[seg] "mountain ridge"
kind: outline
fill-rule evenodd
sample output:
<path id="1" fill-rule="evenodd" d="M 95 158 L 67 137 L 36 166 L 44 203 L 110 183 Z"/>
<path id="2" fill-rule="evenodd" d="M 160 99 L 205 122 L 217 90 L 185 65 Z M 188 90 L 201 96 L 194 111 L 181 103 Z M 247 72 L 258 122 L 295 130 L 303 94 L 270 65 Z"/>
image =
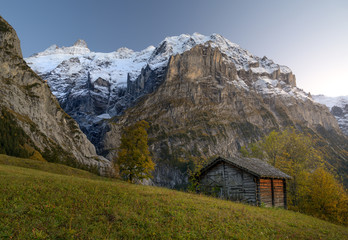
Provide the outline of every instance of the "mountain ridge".
<path id="1" fill-rule="evenodd" d="M 133 55 L 141 55 L 142 52 L 146 52 L 153 51 L 147 62 L 153 70 L 154 69 L 166 64 L 170 56 L 183 53 L 184 52 L 191 49 L 193 46 L 201 44 L 210 44 L 214 47 L 218 47 L 221 51 L 230 57 L 236 65 L 238 70 L 242 68 L 245 70 L 249 70 L 249 64 L 251 69 L 256 72 L 266 72 L 271 73 L 279 68 L 281 72 L 286 73 L 292 72 L 289 68 L 283 65 L 274 64 L 274 62 L 266 57 L 260 58 L 251 54 L 250 52 L 242 48 L 237 44 L 233 43 L 219 34 L 213 34 L 209 36 L 205 36 L 198 33 L 195 33 L 191 35 L 187 34 L 183 34 L 176 36 L 167 37 L 159 43 L 157 47 L 152 46 L 152 45 L 138 52 L 132 50 L 125 47 L 122 47 L 113 52 L 108 53 L 92 52 L 88 49 L 87 44 L 84 40 L 79 39 L 71 47 L 59 47 L 54 44 L 42 52 L 37 53 L 27 58 L 28 64 L 32 66 L 34 70 L 42 74 L 46 73 L 53 69 L 46 69 L 42 70 L 35 68 L 41 64 L 30 62 L 35 59 L 33 58 L 48 55 L 62 54 L 71 55 L 82 55 L 91 53 L 91 55 L 104 54 L 110 57 L 114 54 L 117 59 L 117 53 L 123 52 L 126 53 L 123 58 L 129 58 Z M 76 50 L 81 48 L 86 50 L 80 52 Z M 256 62 L 260 60 L 261 66 Z M 121 82 L 126 82 L 124 78 Z"/>

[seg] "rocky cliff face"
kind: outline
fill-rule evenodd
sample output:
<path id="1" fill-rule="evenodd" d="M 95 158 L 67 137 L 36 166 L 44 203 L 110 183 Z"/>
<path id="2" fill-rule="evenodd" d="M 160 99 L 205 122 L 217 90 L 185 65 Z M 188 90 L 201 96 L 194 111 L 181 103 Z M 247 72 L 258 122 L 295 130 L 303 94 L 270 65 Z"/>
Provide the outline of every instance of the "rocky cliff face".
<path id="1" fill-rule="evenodd" d="M 179 187 L 187 183 L 187 176 L 183 171 L 190 163 L 190 159 L 197 157 L 207 158 L 220 155 L 229 157 L 238 152 L 241 146 L 245 146 L 275 129 L 283 129 L 288 126 L 293 126 L 309 132 L 315 135 L 320 135 L 318 128 L 327 133 L 337 135 L 346 140 L 341 134 L 336 120 L 325 107 L 312 101 L 307 94 L 296 88 L 294 75 L 288 71 L 263 72 L 258 74 L 251 70 L 241 69 L 217 48 L 208 44 L 195 46 L 190 50 L 170 58 L 163 83 L 152 93 L 146 96 L 133 107 L 127 110 L 117 121 L 118 125 L 113 125 L 110 131 L 106 133 L 104 140 L 105 149 L 117 149 L 120 137 L 120 127 L 144 119 L 151 123 L 150 136 L 150 148 L 158 164 L 154 180 L 155 184 L 172 187 Z M 116 152 L 111 150 L 108 155 L 110 159 L 114 157 Z M 340 161 L 348 160 L 346 155 Z"/>
<path id="2" fill-rule="evenodd" d="M 348 136 L 348 96 L 333 97 L 329 97 L 322 95 L 316 95 L 312 98 L 317 102 L 327 106 L 332 114 L 334 115 L 337 120 L 340 127 L 343 133 Z"/>
<path id="3" fill-rule="evenodd" d="M 48 158 L 52 158 L 52 160 L 97 169 L 103 174 L 109 171 L 110 163 L 102 157 L 97 156 L 95 148 L 81 131 L 76 122 L 60 107 L 58 102 L 52 94 L 48 85 L 34 72 L 27 65 L 22 56 L 19 41 L 15 31 L 4 19 L 0 17 L 0 109 L 10 115 L 24 131 L 29 138 L 28 142 L 31 148 L 36 149 Z"/>

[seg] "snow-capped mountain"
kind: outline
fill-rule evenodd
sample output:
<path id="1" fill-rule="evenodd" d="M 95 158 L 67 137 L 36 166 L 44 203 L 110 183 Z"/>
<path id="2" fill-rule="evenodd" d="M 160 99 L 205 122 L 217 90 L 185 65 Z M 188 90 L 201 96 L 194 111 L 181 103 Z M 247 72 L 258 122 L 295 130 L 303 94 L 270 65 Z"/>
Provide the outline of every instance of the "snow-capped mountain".
<path id="1" fill-rule="evenodd" d="M 280 130 L 292 126 L 323 137 L 323 145 L 329 144 L 330 157 L 328 161 L 342 172 L 348 171 L 344 165 L 346 137 L 340 131 L 336 120 L 325 106 L 313 101 L 310 95 L 297 88 L 295 76 L 289 68 L 275 63 L 266 57 L 260 58 L 217 34 L 206 36 L 196 33 L 192 35 L 183 35 L 166 38 L 155 47 L 151 46 L 138 52 L 125 48 L 109 53 L 98 53 L 90 51 L 84 41 L 80 40 L 70 47 L 61 47 L 53 46 L 26 59 L 28 65 L 44 79 L 58 99 L 63 109 L 76 120 L 95 146 L 100 154 L 111 160 L 117 155 L 123 127 L 134 124 L 138 120 L 143 119 L 151 123 L 149 148 L 157 164 L 154 180 L 154 184 L 173 187 L 187 183 L 186 170 L 179 170 L 180 160 L 195 157 L 207 158 L 218 155 L 229 157 L 238 152 L 240 148 L 258 140 L 274 129 Z M 108 121 L 102 120 L 118 116 Z"/>
<path id="2" fill-rule="evenodd" d="M 271 74 L 278 71 L 281 73 L 292 73 L 288 67 L 279 65 L 270 60 L 265 57 L 261 59 L 245 50 L 238 45 L 231 42 L 220 35 L 216 34 L 209 36 L 205 36 L 198 33 L 191 35 L 183 34 L 179 36 L 167 37 L 159 44 L 157 48 L 150 46 L 142 51 L 136 52 L 127 48 L 121 48 L 114 52 L 108 53 L 101 53 L 91 52 L 88 48 L 85 40 L 78 40 L 73 46 L 60 48 L 56 45 L 52 45 L 44 51 L 33 55 L 26 59 L 29 66 L 40 75 L 44 75 L 56 70 L 56 74 L 63 73 L 70 75 L 78 73 L 82 74 L 81 69 L 85 70 L 89 70 L 92 82 L 101 77 L 113 84 L 113 86 L 119 86 L 127 83 L 127 75 L 129 74 L 132 81 L 140 74 L 141 69 L 148 64 L 151 69 L 156 69 L 167 66 L 166 65 L 170 56 L 182 53 L 189 50 L 194 46 L 200 44 L 209 44 L 213 47 L 219 48 L 226 56 L 226 60 L 231 61 L 236 64 L 237 70 L 250 70 L 255 73 L 266 73 Z M 76 69 L 76 57 L 80 62 L 80 69 Z"/>
<path id="3" fill-rule="evenodd" d="M 239 73 L 235 79 L 230 79 L 230 84 L 248 91 L 257 91 L 261 96 L 278 95 L 291 98 L 299 98 L 305 100 L 310 100 L 307 94 L 296 87 L 295 77 L 289 68 L 275 63 L 266 57 L 262 58 L 255 56 L 218 34 L 212 34 L 210 37 L 195 33 L 191 35 L 183 34 L 179 36 L 167 37 L 156 47 L 150 46 L 143 50 L 138 52 L 125 48 L 121 48 L 114 52 L 108 53 L 93 52 L 89 50 L 85 41 L 79 39 L 72 47 L 60 47 L 54 45 L 41 52 L 25 59 L 29 66 L 44 79 L 47 80 L 52 92 L 57 98 L 65 111 L 78 121 L 82 129 L 90 138 L 89 127 L 102 119 L 106 119 L 120 114 L 135 101 L 140 97 L 155 90 L 162 82 L 166 73 L 166 67 L 171 56 L 185 52 L 197 45 L 210 46 L 219 50 L 223 55 L 223 61 L 234 64 L 235 70 Z M 154 77 L 147 77 L 144 83 L 144 75 L 149 75 Z"/>
<path id="4" fill-rule="evenodd" d="M 314 95 L 313 97 L 314 101 L 315 101 L 322 104 L 327 106 L 332 114 L 335 116 L 342 131 L 343 132 L 348 136 L 348 96 L 330 97 L 322 95 Z"/>

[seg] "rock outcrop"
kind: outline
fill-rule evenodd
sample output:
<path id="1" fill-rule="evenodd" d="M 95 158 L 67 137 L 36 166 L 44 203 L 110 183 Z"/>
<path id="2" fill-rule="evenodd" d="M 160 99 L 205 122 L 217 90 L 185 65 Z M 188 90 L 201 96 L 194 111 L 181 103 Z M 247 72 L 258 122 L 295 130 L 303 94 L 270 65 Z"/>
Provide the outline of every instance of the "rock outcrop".
<path id="1" fill-rule="evenodd" d="M 0 17 L 0 107 L 2 111 L 12 116 L 15 120 L 17 125 L 21 127 L 29 138 L 28 142 L 31 148 L 36 149 L 43 155 L 51 160 L 91 169 L 92 168 L 97 170 L 102 174 L 107 174 L 110 169 L 110 162 L 96 154 L 95 148 L 81 131 L 78 125 L 60 106 L 56 98 L 52 93 L 48 85 L 33 71 L 27 65 L 23 59 L 18 38 L 15 31 L 4 19 Z"/>

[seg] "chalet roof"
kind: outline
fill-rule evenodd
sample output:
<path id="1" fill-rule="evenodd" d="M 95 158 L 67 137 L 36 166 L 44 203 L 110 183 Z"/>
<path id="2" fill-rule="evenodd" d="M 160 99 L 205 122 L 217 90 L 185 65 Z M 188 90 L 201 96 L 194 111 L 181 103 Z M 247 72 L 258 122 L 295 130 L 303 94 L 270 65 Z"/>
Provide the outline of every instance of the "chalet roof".
<path id="1" fill-rule="evenodd" d="M 278 178 L 283 179 L 291 179 L 291 176 L 288 175 L 264 161 L 256 158 L 247 158 L 238 156 L 234 156 L 234 157 L 227 159 L 228 158 L 219 157 L 214 160 L 205 166 L 201 171 L 201 175 L 203 174 L 215 165 L 221 162 L 225 162 L 243 170 L 244 170 L 255 176 L 260 177 Z"/>

